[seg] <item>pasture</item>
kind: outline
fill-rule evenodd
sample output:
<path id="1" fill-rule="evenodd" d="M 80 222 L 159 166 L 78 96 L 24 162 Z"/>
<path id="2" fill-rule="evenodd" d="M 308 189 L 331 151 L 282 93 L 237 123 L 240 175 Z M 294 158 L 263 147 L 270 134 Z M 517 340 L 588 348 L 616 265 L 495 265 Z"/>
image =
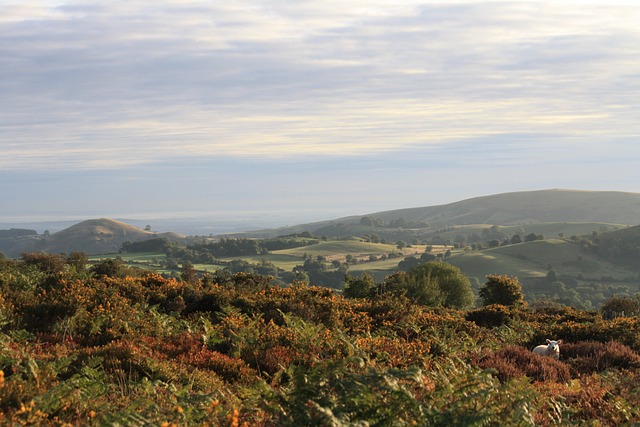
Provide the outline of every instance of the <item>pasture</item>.
<path id="1" fill-rule="evenodd" d="M 576 243 L 560 239 L 549 239 L 542 241 L 536 241 L 487 249 L 482 251 L 456 255 L 451 258 L 449 262 L 459 267 L 469 276 L 481 277 L 498 272 L 523 278 L 544 276 L 551 270 L 568 275 L 594 281 L 602 280 L 605 275 L 607 279 L 620 280 L 625 280 L 636 275 L 622 265 L 613 264 L 586 251 Z"/>

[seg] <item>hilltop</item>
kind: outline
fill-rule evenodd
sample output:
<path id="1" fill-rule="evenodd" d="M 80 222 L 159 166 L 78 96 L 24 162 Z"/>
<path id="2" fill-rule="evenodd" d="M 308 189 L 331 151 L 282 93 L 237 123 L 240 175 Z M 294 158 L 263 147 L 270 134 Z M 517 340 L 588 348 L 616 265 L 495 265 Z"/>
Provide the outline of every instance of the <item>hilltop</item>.
<path id="1" fill-rule="evenodd" d="M 368 231 L 386 232 L 380 226 L 362 225 L 362 217 L 370 217 L 386 224 L 396 224 L 408 223 L 408 226 L 395 228 L 413 229 L 424 228 L 433 230 L 445 227 L 480 224 L 496 225 L 500 226 L 546 223 L 608 223 L 624 225 L 638 225 L 640 221 L 640 193 L 609 191 L 585 191 L 552 189 L 544 190 L 506 193 L 477 197 L 443 205 L 421 207 L 384 211 L 280 228 L 245 233 L 241 235 L 256 237 L 270 237 L 305 231 L 318 235 L 326 235 L 332 237 L 340 237 L 363 234 Z"/>
<path id="2" fill-rule="evenodd" d="M 493 226 L 504 226 L 506 234 L 525 233 L 543 234 L 547 236 L 587 234 L 599 229 L 610 230 L 640 223 L 640 193 L 605 191 L 542 190 L 508 193 L 477 197 L 443 205 L 384 211 L 286 227 L 232 234 L 233 237 L 264 238 L 307 232 L 317 236 L 340 238 L 375 236 L 382 241 L 428 242 L 438 244 L 451 244 L 460 239 L 470 242 L 485 240 L 487 229 Z M 155 233 L 119 221 L 103 218 L 84 221 L 52 234 L 39 235 L 25 231 L 16 236 L 15 230 L 6 233 L 9 237 L 0 237 L 0 251 L 11 258 L 30 251 L 63 252 L 82 251 L 92 254 L 118 252 L 126 241 L 134 242 L 154 238 L 166 238 L 174 242 L 185 242 L 186 237 L 175 233 Z M 516 227 L 521 230 L 506 229 L 506 227 Z"/>
<path id="3" fill-rule="evenodd" d="M 52 253 L 67 253 L 75 251 L 81 251 L 90 254 L 100 254 L 118 252 L 121 248 L 123 243 L 128 241 L 132 242 L 156 238 L 164 238 L 174 241 L 184 241 L 186 237 L 175 233 L 157 233 L 139 228 L 113 219 L 102 218 L 86 220 L 51 235 L 28 235 L 12 239 L 1 239 L 0 248 L 7 256 L 18 256 L 21 252 L 42 251 Z"/>
<path id="4" fill-rule="evenodd" d="M 609 191 L 585 191 L 552 189 L 546 190 L 507 193 L 478 197 L 440 206 L 417 208 L 382 212 L 371 214 L 387 221 L 403 217 L 408 220 L 426 222 L 438 226 L 446 224 L 464 225 L 469 224 L 483 224 L 512 225 L 551 222 L 606 222 L 631 225 L 636 225 L 640 220 L 638 216 L 640 212 L 640 193 L 633 193 Z"/>

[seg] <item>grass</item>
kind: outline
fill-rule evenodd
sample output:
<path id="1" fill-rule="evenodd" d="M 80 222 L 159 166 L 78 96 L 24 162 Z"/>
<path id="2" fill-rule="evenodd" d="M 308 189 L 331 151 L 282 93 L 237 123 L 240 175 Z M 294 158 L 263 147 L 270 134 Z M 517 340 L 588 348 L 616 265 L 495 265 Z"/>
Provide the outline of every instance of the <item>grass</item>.
<path id="1" fill-rule="evenodd" d="M 376 255 L 387 254 L 396 250 L 396 246 L 391 244 L 371 243 L 358 240 L 335 240 L 331 241 L 322 241 L 315 245 L 301 247 L 277 251 L 274 251 L 273 254 L 289 255 L 293 256 L 302 257 L 306 254 L 316 256 L 330 256 L 344 254 L 374 254 Z M 424 246 L 422 250 L 424 251 Z"/>
<path id="2" fill-rule="evenodd" d="M 539 223 L 522 225 L 504 226 L 499 226 L 499 230 L 510 236 L 515 234 L 519 234 L 523 237 L 530 233 L 541 234 L 548 238 L 557 238 L 561 232 L 564 237 L 569 237 L 573 235 L 583 235 L 590 234 L 594 231 L 600 233 L 606 231 L 611 231 L 627 227 L 625 225 L 595 222 L 582 223 L 568 222 L 553 222 L 551 223 Z M 473 224 L 471 225 L 458 225 L 444 231 L 433 234 L 452 241 L 459 235 L 468 236 L 474 234 L 482 235 L 483 230 L 491 227 L 491 225 L 485 224 Z"/>
<path id="3" fill-rule="evenodd" d="M 221 258 L 221 261 L 243 260 L 253 264 L 257 264 L 263 261 L 271 262 L 277 267 L 290 272 L 295 266 L 303 264 L 305 260 L 300 256 L 296 256 L 278 253 L 274 253 L 272 254 L 235 257 Z"/>
<path id="4" fill-rule="evenodd" d="M 520 278 L 545 276 L 549 270 L 554 270 L 560 275 L 581 276 L 586 279 L 599 280 L 605 275 L 617 280 L 623 280 L 635 274 L 629 270 L 583 251 L 579 245 L 560 239 L 550 239 L 542 241 L 537 241 L 505 246 L 481 251 L 455 255 L 448 261 L 457 266 L 468 276 L 481 278 L 489 274 L 499 273 L 516 276 Z"/>

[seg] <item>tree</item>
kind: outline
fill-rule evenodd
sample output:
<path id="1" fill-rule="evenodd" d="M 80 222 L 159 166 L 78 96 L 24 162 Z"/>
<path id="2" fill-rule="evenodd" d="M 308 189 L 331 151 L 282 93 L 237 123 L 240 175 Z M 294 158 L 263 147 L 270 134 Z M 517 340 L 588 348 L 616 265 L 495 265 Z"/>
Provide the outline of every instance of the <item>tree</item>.
<path id="1" fill-rule="evenodd" d="M 420 260 L 423 262 L 425 262 L 432 261 L 437 259 L 437 256 L 427 252 L 425 252 L 420 256 Z"/>
<path id="2" fill-rule="evenodd" d="M 510 242 L 511 244 L 515 244 L 522 243 L 522 239 L 520 235 L 518 234 L 514 234 L 511 238 Z"/>
<path id="3" fill-rule="evenodd" d="M 479 294 L 483 301 L 483 305 L 486 306 L 493 304 L 500 304 L 506 306 L 526 307 L 522 290 L 522 286 L 516 277 L 511 277 L 504 275 L 487 275 L 488 280 L 483 287 L 479 289 Z"/>
<path id="4" fill-rule="evenodd" d="M 499 247 L 500 245 L 500 241 L 496 239 L 494 239 L 487 242 L 488 247 L 492 248 Z"/>
<path id="5" fill-rule="evenodd" d="M 364 273 L 358 278 L 354 277 L 348 274 L 345 276 L 345 280 L 346 284 L 343 292 L 346 297 L 353 298 L 363 298 L 368 297 L 371 293 L 375 286 L 375 282 L 373 277 L 370 274 Z"/>
<path id="6" fill-rule="evenodd" d="M 191 263 L 187 261 L 187 262 L 183 263 L 181 270 L 180 276 L 183 281 L 187 283 L 193 284 L 197 282 L 197 273 L 194 267 Z"/>
<path id="7" fill-rule="evenodd" d="M 397 264 L 400 271 L 408 271 L 412 269 L 418 265 L 419 263 L 418 259 L 412 256 L 410 256 L 405 258 Z"/>
<path id="8" fill-rule="evenodd" d="M 124 263 L 121 259 L 112 259 L 108 258 L 100 261 L 91 267 L 91 272 L 98 276 L 105 276 L 115 278 L 126 277 L 128 269 Z"/>
<path id="9" fill-rule="evenodd" d="M 401 250 L 407 246 L 407 243 L 405 241 L 401 240 L 400 240 L 396 242 L 396 247 Z"/>
<path id="10" fill-rule="evenodd" d="M 539 240 L 539 236 L 534 233 L 530 233 L 524 237 L 524 241 L 527 242 L 529 242 Z"/>
<path id="11" fill-rule="evenodd" d="M 83 252 L 71 252 L 67 259 L 67 264 L 77 273 L 81 273 L 85 271 L 88 263 L 88 257 L 87 253 Z"/>
<path id="12" fill-rule="evenodd" d="M 445 262 L 431 261 L 417 266 L 407 272 L 399 272 L 388 277 L 383 285 L 387 290 L 396 293 L 404 294 L 417 303 L 429 306 L 440 306 L 460 308 L 470 307 L 474 304 L 475 299 L 469 279 L 456 267 Z"/>

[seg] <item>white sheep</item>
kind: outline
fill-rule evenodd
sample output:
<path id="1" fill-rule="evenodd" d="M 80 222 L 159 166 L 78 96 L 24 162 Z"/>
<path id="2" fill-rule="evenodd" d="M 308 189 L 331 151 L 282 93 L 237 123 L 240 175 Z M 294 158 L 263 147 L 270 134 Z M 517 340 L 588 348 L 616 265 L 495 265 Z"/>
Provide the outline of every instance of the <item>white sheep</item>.
<path id="1" fill-rule="evenodd" d="M 556 359 L 559 359 L 560 351 L 560 345 L 562 342 L 562 340 L 554 341 L 548 339 L 546 340 L 547 344 L 545 345 L 539 345 L 534 348 L 532 352 L 545 356 L 550 356 Z"/>

